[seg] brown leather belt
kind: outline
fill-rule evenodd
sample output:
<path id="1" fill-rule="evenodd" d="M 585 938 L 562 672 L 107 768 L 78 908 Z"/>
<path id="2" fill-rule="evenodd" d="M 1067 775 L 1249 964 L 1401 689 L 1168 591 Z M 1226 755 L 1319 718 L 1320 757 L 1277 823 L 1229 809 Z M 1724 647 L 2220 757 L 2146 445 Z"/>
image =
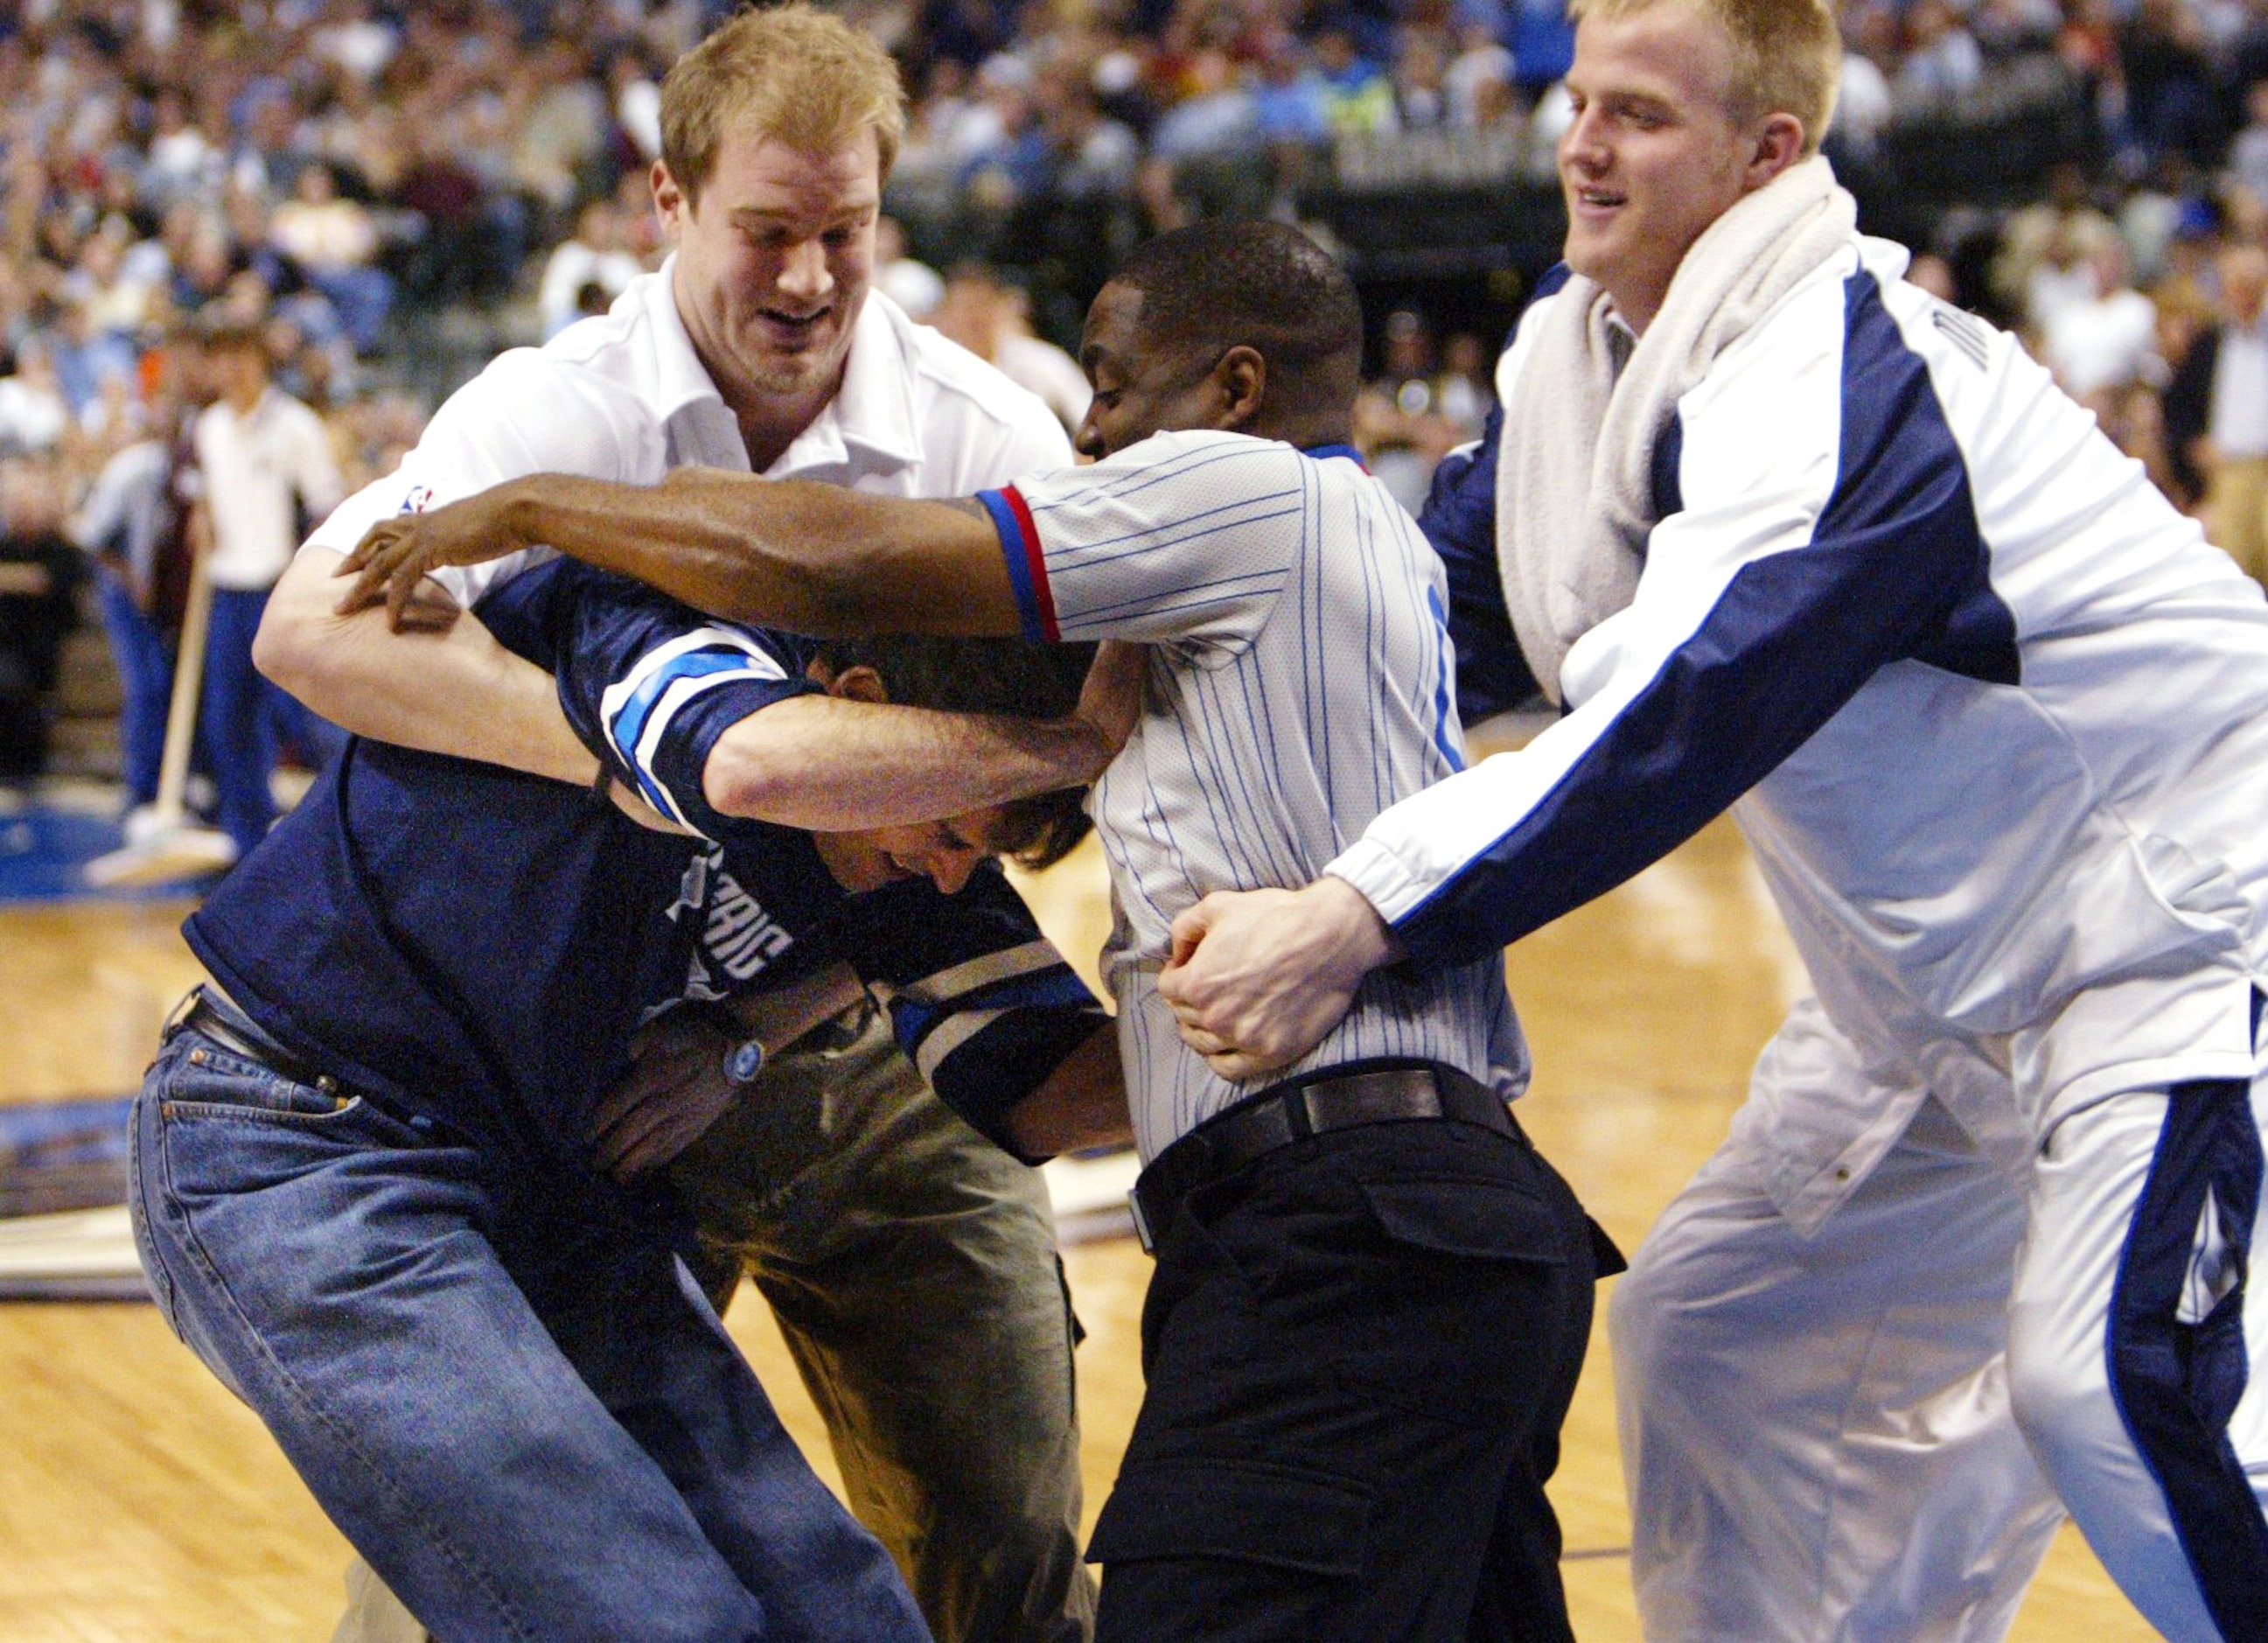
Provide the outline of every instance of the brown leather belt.
<path id="1" fill-rule="evenodd" d="M 1284 1080 L 1234 1104 L 1169 1145 L 1145 1168 L 1130 1195 L 1138 1234 L 1145 1250 L 1154 1252 L 1179 1205 L 1189 1194 L 1282 1147 L 1313 1135 L 1373 1124 L 1425 1119 L 1443 1119 L 1476 1124 L 1518 1139 L 1521 1133 L 1502 1098 L 1458 1069 L 1432 1063 L 1356 1063 Z"/>

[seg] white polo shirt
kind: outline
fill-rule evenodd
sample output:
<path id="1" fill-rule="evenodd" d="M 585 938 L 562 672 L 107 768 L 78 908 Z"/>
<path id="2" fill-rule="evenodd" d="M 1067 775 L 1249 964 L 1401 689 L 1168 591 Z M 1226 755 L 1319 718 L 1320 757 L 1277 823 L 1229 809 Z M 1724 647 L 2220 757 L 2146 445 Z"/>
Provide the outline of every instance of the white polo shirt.
<path id="1" fill-rule="evenodd" d="M 289 564 L 306 519 L 320 519 L 338 505 L 346 487 L 323 423 L 312 408 L 270 386 L 241 417 L 224 400 L 206 408 L 195 424 L 194 441 L 214 535 L 209 571 L 214 587 L 228 591 L 259 591 L 271 586 Z"/>
<path id="2" fill-rule="evenodd" d="M 636 484 L 654 484 L 676 467 L 703 466 L 747 473 L 751 465 L 738 423 L 695 352 L 670 291 L 674 258 L 632 284 L 606 313 L 573 324 L 541 348 L 508 350 L 445 402 L 401 468 L 345 502 L 309 541 L 343 554 L 377 520 L 438 505 L 534 472 L 562 472 Z M 1068 437 L 1043 402 L 937 332 L 916 325 L 885 295 L 870 290 L 854 331 L 843 382 L 836 397 L 767 471 L 767 477 L 817 480 L 884 495 L 938 497 L 968 495 L 1027 473 L 1070 464 Z M 482 565 L 436 573 L 464 605 L 534 560 L 525 553 Z"/>

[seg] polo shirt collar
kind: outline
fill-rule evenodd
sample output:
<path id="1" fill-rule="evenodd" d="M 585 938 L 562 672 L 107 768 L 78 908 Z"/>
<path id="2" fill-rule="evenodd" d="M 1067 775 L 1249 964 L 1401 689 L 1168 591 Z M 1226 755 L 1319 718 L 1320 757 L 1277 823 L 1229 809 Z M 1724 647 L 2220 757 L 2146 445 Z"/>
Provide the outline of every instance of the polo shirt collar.
<path id="1" fill-rule="evenodd" d="M 841 389 L 812 424 L 792 443 L 770 472 L 782 477 L 807 469 L 843 466 L 855 446 L 871 465 L 893 468 L 919 463 L 924 452 L 918 432 L 915 387 L 918 363 L 913 357 L 909 325 L 886 295 L 870 287 L 854 331 Z"/>
<path id="2" fill-rule="evenodd" d="M 723 399 L 696 351 L 674 300 L 674 278 L 676 254 L 672 252 L 643 292 L 656 343 L 656 412 L 665 423 L 693 404 L 706 401 L 725 411 Z"/>
<path id="3" fill-rule="evenodd" d="M 1603 316 L 1603 331 L 1613 375 L 1617 380 L 1638 348 L 1640 339 L 1638 335 L 1609 303 Z"/>
<path id="4" fill-rule="evenodd" d="M 843 385 L 816 419 L 790 446 L 770 471 L 780 477 L 807 469 L 843 467 L 853 446 L 884 467 L 911 466 L 922 459 L 915 394 L 916 364 L 889 298 L 870 288 L 855 328 Z M 657 411 L 664 423 L 701 403 L 715 408 L 713 413 L 732 421 L 732 414 L 695 350 L 674 297 L 674 252 L 644 292 L 657 342 Z"/>

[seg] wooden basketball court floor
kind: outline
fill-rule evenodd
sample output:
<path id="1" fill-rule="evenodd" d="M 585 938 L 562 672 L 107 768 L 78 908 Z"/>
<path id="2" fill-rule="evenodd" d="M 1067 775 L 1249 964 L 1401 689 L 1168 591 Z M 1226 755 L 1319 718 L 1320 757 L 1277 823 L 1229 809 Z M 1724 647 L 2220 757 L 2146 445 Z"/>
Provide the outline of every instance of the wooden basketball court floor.
<path id="1" fill-rule="evenodd" d="M 144 1304 L 0 1304 L 0 1643 L 320 1643 L 337 1614 L 346 1550 L 254 1418 L 225 1393 Z M 1627 887 L 1521 944 L 1507 966 L 1539 1068 L 1522 1121 L 1626 1249 L 1722 1135 L 1753 1058 L 1802 976 L 1735 833 L 1722 822 Z M 81 903 L 0 910 L 0 1102 L 117 1094 L 136 1084 L 163 1016 L 198 973 L 174 929 L 187 904 Z M 1595 1643 L 1637 1639 L 1604 1334 L 1595 1337 L 1553 1490 L 1565 1529 L 1567 1582 L 1579 1636 Z M 1070 1280 L 1089 1336 L 1079 1356 L 1089 1521 L 1108 1487 L 1140 1393 L 1136 1323 L 1148 1264 L 1129 1238 L 1070 1249 Z M 2023 1643 L 2124 1643 L 2153 1637 L 2066 1526 L 2014 1629 Z M 1093 847 L 1034 884 L 1034 902 L 1067 953 L 1090 963 L 1108 925 Z M 745 1290 L 728 1319 L 797 1435 L 831 1478 L 819 1426 L 759 1300 Z"/>

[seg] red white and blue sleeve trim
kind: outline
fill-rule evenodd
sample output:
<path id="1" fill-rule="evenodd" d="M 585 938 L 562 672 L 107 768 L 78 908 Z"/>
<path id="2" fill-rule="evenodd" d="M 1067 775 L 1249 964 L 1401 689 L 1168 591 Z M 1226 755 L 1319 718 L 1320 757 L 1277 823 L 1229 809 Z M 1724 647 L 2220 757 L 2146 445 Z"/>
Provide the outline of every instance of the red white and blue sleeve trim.
<path id="1" fill-rule="evenodd" d="M 1023 637 L 1031 642 L 1057 642 L 1061 637 L 1046 570 L 1045 553 L 1027 504 L 1015 485 L 978 492 L 977 499 L 990 514 L 1001 540 L 1007 571 L 1019 606 Z"/>

